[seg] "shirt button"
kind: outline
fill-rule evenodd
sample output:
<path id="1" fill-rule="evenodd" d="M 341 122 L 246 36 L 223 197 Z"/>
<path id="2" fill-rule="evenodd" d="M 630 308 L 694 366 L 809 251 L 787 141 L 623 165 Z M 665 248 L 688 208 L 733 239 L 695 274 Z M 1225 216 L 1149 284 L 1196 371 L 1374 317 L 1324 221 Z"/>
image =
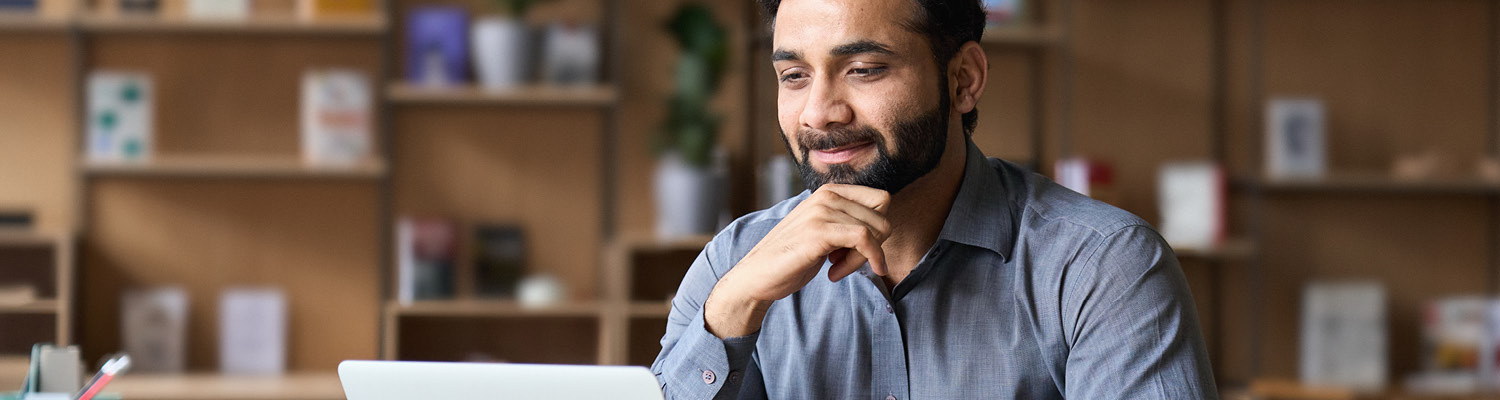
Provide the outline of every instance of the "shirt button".
<path id="1" fill-rule="evenodd" d="M 714 383 L 716 379 L 715 373 L 711 370 L 704 370 L 702 374 L 702 379 L 705 384 L 710 384 L 710 385 Z"/>
<path id="2" fill-rule="evenodd" d="M 893 309 L 892 306 L 888 305 L 886 305 L 885 310 L 888 313 L 893 313 Z M 889 398 L 888 400 L 890 400 Z"/>
<path id="3" fill-rule="evenodd" d="M 731 371 L 728 377 L 728 384 L 735 384 L 740 380 L 741 374 L 739 371 Z"/>

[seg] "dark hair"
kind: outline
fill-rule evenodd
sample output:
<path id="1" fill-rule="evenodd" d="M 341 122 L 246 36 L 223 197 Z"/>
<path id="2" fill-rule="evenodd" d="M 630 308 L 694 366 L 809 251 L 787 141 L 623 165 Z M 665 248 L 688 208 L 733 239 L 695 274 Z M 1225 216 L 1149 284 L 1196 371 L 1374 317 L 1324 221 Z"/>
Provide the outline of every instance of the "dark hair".
<path id="1" fill-rule="evenodd" d="M 946 78 L 946 69 L 950 61 L 964 44 L 970 41 L 980 42 L 986 21 L 986 15 L 980 0 L 914 0 L 922 11 L 921 17 L 900 25 L 927 37 L 936 64 L 939 68 L 940 78 Z M 774 24 L 781 0 L 757 0 L 768 22 Z M 977 124 L 977 108 L 962 115 L 962 124 L 966 136 L 971 136 Z M 946 97 L 947 88 L 943 88 Z"/>

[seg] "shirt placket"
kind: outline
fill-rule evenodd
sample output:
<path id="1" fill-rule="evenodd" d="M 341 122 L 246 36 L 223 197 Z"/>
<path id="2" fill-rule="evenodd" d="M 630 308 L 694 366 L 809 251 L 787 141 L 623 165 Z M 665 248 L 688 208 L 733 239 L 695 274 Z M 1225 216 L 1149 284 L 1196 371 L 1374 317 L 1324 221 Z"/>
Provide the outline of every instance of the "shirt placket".
<path id="1" fill-rule="evenodd" d="M 862 271 L 874 284 L 871 293 L 870 319 L 873 323 L 870 343 L 872 343 L 871 374 L 872 379 L 871 388 L 874 399 L 891 400 L 909 399 L 909 376 L 907 366 L 905 345 L 895 307 L 887 296 L 888 291 L 878 276 Z"/>

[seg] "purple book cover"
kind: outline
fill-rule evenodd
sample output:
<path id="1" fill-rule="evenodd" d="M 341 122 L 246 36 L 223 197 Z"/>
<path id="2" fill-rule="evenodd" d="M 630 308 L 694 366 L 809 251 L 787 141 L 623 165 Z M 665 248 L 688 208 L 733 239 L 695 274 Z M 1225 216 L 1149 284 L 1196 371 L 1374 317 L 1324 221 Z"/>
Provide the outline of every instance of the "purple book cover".
<path id="1" fill-rule="evenodd" d="M 414 9 L 407 17 L 407 44 L 406 79 L 413 84 L 438 86 L 459 84 L 468 80 L 468 15 L 462 8 L 445 6 L 428 6 Z"/>

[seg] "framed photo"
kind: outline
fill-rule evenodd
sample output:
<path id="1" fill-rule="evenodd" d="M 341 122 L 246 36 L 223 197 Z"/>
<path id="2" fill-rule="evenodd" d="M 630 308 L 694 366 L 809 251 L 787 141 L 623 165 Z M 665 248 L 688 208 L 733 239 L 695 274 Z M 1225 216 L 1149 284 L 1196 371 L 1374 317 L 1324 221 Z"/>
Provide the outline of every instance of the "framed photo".
<path id="1" fill-rule="evenodd" d="M 1266 115 L 1265 172 L 1269 178 L 1320 178 L 1326 173 L 1326 123 L 1324 103 L 1320 99 L 1306 98 L 1274 98 L 1268 101 Z"/>

